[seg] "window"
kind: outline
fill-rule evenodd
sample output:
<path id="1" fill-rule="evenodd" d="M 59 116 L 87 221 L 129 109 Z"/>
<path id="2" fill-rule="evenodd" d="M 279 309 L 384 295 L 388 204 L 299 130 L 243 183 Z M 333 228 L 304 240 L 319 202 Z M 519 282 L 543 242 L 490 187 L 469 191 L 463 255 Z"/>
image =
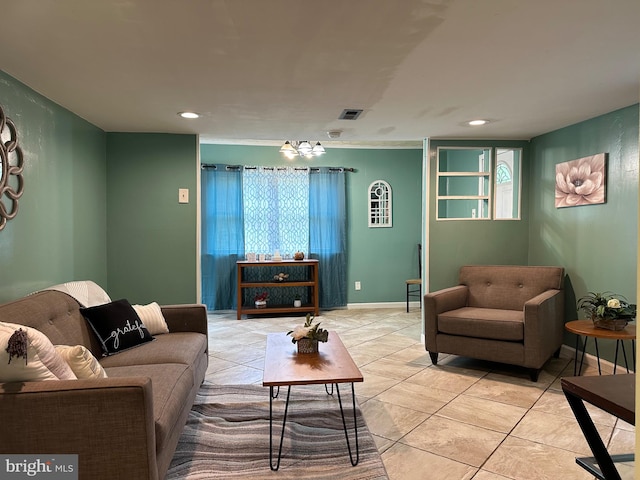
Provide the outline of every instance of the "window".
<path id="1" fill-rule="evenodd" d="M 309 236 L 309 174 L 308 169 L 258 167 L 254 168 L 245 168 L 243 174 L 243 199 L 245 252 L 272 254 L 278 249 L 282 255 L 292 255 L 297 251 L 304 251 L 308 256 Z"/>

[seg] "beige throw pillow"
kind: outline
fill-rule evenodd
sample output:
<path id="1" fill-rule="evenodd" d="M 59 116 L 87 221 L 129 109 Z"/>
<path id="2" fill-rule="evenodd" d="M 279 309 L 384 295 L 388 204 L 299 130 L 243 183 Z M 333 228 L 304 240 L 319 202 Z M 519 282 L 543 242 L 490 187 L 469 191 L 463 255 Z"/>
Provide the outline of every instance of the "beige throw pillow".
<path id="1" fill-rule="evenodd" d="M 54 347 L 50 340 L 44 334 L 37 330 L 23 325 L 0 322 L 0 382 L 18 382 L 52 380 L 68 380 L 77 378 L 71 369 Z M 20 356 L 10 356 L 7 350 L 10 338 L 20 329 L 26 332 L 27 344 L 27 358 Z"/>
<path id="2" fill-rule="evenodd" d="M 151 335 L 170 333 L 160 307 L 155 301 L 147 305 L 133 305 L 133 307 L 140 319 Z"/>
<path id="3" fill-rule="evenodd" d="M 78 379 L 107 378 L 107 374 L 99 362 L 87 348 L 81 345 L 70 346 L 66 345 L 56 345 L 55 348 L 70 367 Z"/>

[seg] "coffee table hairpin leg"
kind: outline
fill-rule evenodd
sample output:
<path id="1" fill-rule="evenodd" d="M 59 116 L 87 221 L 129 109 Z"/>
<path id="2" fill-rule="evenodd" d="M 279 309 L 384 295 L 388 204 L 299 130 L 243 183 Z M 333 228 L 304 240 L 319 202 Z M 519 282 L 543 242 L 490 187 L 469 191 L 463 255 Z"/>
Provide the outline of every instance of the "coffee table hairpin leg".
<path id="1" fill-rule="evenodd" d="M 273 399 L 277 398 L 279 394 L 279 387 L 274 391 L 274 387 L 270 385 L 270 417 L 269 421 L 270 431 L 270 470 L 275 471 L 279 470 L 280 465 L 285 428 L 288 410 L 291 388 L 291 386 L 288 387 L 279 446 L 277 461 L 274 466 L 273 455 Z M 338 385 L 335 383 L 335 387 L 338 397 L 342 420 L 349 455 L 352 466 L 356 466 L 359 462 L 359 448 L 357 422 L 357 414 L 355 406 L 355 394 L 354 383 L 351 383 L 352 397 L 352 404 L 354 419 L 355 443 L 355 461 L 352 451 L 346 423 L 344 410 Z M 331 385 L 331 393 L 326 383 L 325 390 L 329 395 L 333 395 L 334 384 Z"/>
<path id="2" fill-rule="evenodd" d="M 270 467 L 272 471 L 276 471 L 279 469 L 282 451 L 283 441 L 290 395 L 291 386 L 288 387 L 287 396 L 285 406 L 284 415 L 281 434 L 277 462 L 274 467 L 273 458 L 273 438 L 272 434 L 273 414 L 273 399 L 279 395 L 279 386 L 277 387 L 277 391 L 274 397 L 274 387 L 270 385 L 270 417 L 269 421 L 270 429 Z"/>
<path id="3" fill-rule="evenodd" d="M 348 450 L 352 466 L 356 466 L 359 461 L 359 446 L 358 439 L 357 418 L 357 414 L 355 404 L 355 395 L 354 384 L 352 381 L 351 385 L 352 395 L 352 404 L 354 419 L 355 443 L 356 453 L 355 462 L 352 452 L 349 439 L 345 418 L 343 407 L 338 384 L 335 384 L 336 391 L 338 396 L 345 436 Z"/>

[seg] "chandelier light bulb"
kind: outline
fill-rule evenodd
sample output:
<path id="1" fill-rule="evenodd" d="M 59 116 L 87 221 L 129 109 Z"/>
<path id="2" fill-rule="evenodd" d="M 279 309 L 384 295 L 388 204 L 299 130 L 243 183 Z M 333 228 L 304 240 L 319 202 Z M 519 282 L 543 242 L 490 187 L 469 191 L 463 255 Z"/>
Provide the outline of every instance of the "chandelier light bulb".
<path id="1" fill-rule="evenodd" d="M 309 141 L 305 140 L 303 141 L 286 141 L 279 150 L 287 159 L 292 160 L 295 156 L 299 155 L 308 159 L 324 154 L 326 151 L 319 141 L 312 145 Z"/>

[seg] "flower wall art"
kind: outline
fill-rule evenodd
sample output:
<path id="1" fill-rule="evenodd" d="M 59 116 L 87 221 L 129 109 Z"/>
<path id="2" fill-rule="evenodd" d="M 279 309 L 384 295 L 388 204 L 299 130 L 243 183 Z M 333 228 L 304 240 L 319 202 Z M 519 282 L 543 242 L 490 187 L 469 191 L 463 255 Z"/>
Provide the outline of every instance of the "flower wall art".
<path id="1" fill-rule="evenodd" d="M 562 163 L 556 165 L 555 208 L 599 204 L 605 203 L 606 152 Z"/>

